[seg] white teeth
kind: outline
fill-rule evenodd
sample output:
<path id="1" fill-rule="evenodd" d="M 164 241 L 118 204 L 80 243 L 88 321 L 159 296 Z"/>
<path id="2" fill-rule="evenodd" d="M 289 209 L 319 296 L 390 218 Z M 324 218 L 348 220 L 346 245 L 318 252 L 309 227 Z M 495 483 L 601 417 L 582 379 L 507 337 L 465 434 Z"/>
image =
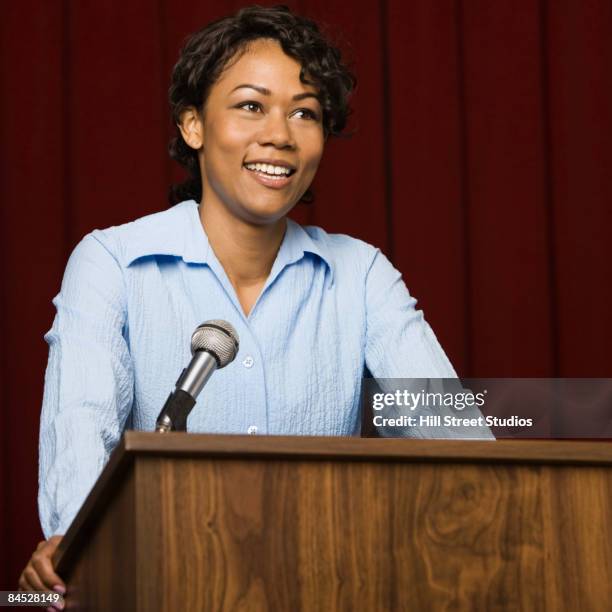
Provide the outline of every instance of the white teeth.
<path id="1" fill-rule="evenodd" d="M 245 167 L 250 170 L 264 173 L 272 176 L 283 175 L 290 175 L 290 169 L 282 166 L 277 166 L 269 164 L 259 163 L 250 163 L 245 165 Z"/>

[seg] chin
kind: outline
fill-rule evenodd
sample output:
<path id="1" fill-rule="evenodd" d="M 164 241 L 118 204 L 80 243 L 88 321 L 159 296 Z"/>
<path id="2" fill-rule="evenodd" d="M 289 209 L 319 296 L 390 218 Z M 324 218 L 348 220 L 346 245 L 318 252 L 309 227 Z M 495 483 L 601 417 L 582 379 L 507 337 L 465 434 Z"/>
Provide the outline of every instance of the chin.
<path id="1" fill-rule="evenodd" d="M 251 215 L 244 220 L 248 221 L 251 225 L 264 226 L 273 225 L 286 216 L 286 214 L 282 214 L 280 215 Z"/>
<path id="2" fill-rule="evenodd" d="M 266 225 L 274 223 L 285 217 L 291 210 L 294 206 L 284 206 L 260 204 L 248 207 L 246 211 L 246 217 L 249 222 L 260 225 Z"/>

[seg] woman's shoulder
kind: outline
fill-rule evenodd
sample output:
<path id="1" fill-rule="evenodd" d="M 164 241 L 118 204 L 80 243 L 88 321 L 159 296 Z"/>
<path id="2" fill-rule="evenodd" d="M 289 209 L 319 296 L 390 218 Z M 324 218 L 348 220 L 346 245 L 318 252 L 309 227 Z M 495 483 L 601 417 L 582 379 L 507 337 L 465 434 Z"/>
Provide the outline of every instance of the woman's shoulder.
<path id="1" fill-rule="evenodd" d="M 189 223 L 189 215 L 197 215 L 197 203 L 193 201 L 186 201 L 165 210 L 147 215 L 126 223 L 101 229 L 95 229 L 83 238 L 82 243 L 87 244 L 93 241 L 98 243 L 115 258 L 122 267 L 126 267 L 140 257 L 157 254 L 173 254 L 180 249 L 184 241 L 185 228 Z"/>
<path id="2" fill-rule="evenodd" d="M 373 245 L 361 239 L 342 233 L 330 233 L 318 226 L 302 226 L 304 230 L 316 246 L 337 266 L 348 266 L 350 269 L 357 265 L 368 269 L 380 249 Z"/>

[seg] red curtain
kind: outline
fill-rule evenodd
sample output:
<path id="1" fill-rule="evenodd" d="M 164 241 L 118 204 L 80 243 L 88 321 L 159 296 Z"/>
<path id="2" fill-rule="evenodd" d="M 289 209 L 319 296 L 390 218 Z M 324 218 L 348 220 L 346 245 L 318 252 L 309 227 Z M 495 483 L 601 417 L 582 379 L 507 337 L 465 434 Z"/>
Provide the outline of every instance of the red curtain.
<path id="1" fill-rule="evenodd" d="M 607 0 L 523 0 L 514 3 L 485 0 L 387 0 L 376 3 L 304 1 L 287 4 L 324 23 L 352 59 L 359 80 L 352 126 L 357 130 L 352 140 L 331 142 L 315 185 L 317 202 L 296 212 L 297 220 L 359 237 L 381 247 L 401 270 L 458 371 L 465 376 L 612 376 L 608 351 L 612 343 L 612 285 L 610 281 L 612 212 L 612 4 Z M 38 424 L 47 348 L 42 338 L 53 319 L 52 297 L 57 293 L 68 254 L 84 233 L 163 209 L 168 184 L 180 175 L 165 154 L 170 131 L 166 100 L 169 73 L 185 36 L 210 20 L 237 10 L 243 3 L 163 0 L 55 1 L 11 0 L 3 3 L 0 35 L 1 233 L 2 294 L 0 299 L 2 412 L 0 482 L 2 489 L 2 588 L 11 588 L 40 535 L 36 506 Z"/>

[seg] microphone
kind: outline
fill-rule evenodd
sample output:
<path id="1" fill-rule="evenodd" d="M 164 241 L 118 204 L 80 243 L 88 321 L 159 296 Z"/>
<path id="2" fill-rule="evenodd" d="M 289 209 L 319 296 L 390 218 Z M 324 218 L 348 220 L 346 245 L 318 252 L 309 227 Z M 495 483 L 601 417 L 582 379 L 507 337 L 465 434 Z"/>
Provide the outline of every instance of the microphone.
<path id="1" fill-rule="evenodd" d="M 224 367 L 233 361 L 238 351 L 239 345 L 238 334 L 231 324 L 222 320 L 209 320 L 198 326 L 192 335 L 191 342 L 192 359 L 188 366 L 183 370 L 176 383 L 174 391 L 169 395 L 156 421 L 156 432 L 163 433 L 170 431 L 186 431 L 186 422 L 189 414 L 196 402 L 197 397 L 214 371 Z"/>

